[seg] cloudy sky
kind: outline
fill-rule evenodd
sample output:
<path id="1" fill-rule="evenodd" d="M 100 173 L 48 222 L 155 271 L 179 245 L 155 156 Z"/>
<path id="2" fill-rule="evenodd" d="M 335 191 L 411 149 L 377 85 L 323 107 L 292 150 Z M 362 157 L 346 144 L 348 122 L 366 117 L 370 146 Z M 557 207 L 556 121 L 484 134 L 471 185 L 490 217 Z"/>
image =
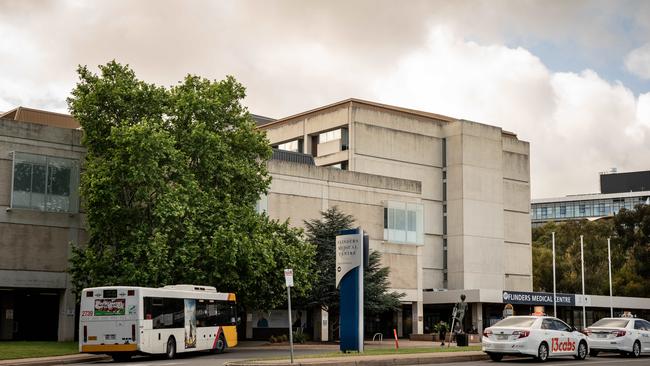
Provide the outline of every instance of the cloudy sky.
<path id="1" fill-rule="evenodd" d="M 95 66 L 113 59 L 130 64 L 142 79 L 171 86 L 189 72 L 218 80 L 230 73 L 248 87 L 247 104 L 251 112 L 277 118 L 350 97 L 357 97 L 501 126 L 531 143 L 532 197 L 537 198 L 598 191 L 598 172 L 614 167 L 626 171 L 650 169 L 650 1 L 495 1 L 340 1 L 336 0 L 318 1 L 56 1 L 0 0 L 0 111 L 20 105 L 66 112 L 65 100 L 76 80 L 75 69 L 78 64 Z"/>

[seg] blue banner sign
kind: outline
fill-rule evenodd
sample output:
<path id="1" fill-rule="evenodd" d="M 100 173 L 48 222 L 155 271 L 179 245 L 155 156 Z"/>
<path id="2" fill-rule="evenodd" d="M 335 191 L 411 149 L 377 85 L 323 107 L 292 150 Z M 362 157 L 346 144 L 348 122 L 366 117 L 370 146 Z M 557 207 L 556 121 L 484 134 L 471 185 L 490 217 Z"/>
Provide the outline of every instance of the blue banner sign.
<path id="1" fill-rule="evenodd" d="M 527 292 L 503 291 L 503 303 L 533 305 L 553 305 L 553 293 L 537 292 Z M 575 294 L 566 294 L 556 293 L 556 304 L 559 306 L 575 306 Z"/>

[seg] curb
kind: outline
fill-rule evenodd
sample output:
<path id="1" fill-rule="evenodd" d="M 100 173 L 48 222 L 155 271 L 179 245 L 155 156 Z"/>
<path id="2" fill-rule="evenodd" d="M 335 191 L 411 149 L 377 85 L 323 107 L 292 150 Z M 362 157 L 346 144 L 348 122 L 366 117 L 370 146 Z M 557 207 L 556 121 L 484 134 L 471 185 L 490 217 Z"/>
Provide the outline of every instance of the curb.
<path id="1" fill-rule="evenodd" d="M 102 361 L 112 359 L 108 356 L 102 355 L 74 354 L 76 355 L 56 356 L 48 357 L 28 358 L 8 360 L 0 360 L 0 366 L 44 366 L 68 364 L 74 363 L 85 362 Z"/>
<path id="2" fill-rule="evenodd" d="M 358 359 L 354 360 L 336 359 L 324 359 L 321 361 L 312 359 L 308 361 L 303 361 L 297 360 L 292 364 L 285 360 L 275 362 L 271 361 L 238 361 L 226 362 L 223 366 L 259 366 L 263 365 L 274 366 L 338 366 L 382 366 L 405 365 L 434 364 L 442 363 L 461 362 L 480 361 L 490 359 L 486 354 L 473 354 L 469 355 L 459 355 L 429 356 L 423 355 L 415 357 L 405 357 L 395 357 L 379 359 Z"/>

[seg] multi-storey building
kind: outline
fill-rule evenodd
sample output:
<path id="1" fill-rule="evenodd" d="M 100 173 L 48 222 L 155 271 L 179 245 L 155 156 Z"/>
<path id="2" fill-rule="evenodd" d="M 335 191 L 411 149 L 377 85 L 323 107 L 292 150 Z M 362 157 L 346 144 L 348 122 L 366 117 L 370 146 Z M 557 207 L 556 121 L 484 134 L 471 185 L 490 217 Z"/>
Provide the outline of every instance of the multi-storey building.
<path id="1" fill-rule="evenodd" d="M 78 124 L 71 116 L 25 108 L 18 108 L 0 115 L 0 340 L 71 340 L 75 332 L 75 300 L 72 293 L 67 269 L 71 246 L 85 241 L 84 214 L 80 209 L 78 192 L 79 172 L 84 151 L 80 143 L 81 132 L 77 130 Z"/>
<path id="2" fill-rule="evenodd" d="M 531 207 L 531 216 L 533 227 L 551 221 L 559 222 L 570 220 L 591 219 L 589 220 L 611 217 L 624 208 L 629 210 L 640 204 L 650 204 L 650 171 L 618 173 L 615 170 L 600 174 L 600 193 L 573 195 L 563 197 L 536 199 L 532 200 Z"/>
<path id="3" fill-rule="evenodd" d="M 334 206 L 355 217 L 357 223 L 370 237 L 371 249 L 381 252 L 383 264 L 390 267 L 390 289 L 404 293 L 402 310 L 368 322 L 368 330 L 385 332 L 395 326 L 402 335 L 425 333 L 439 319 L 449 321 L 452 306 L 464 293 L 470 306 L 464 327 L 480 329 L 492 319 L 502 315 L 502 291 L 530 291 L 532 287 L 530 220 L 529 148 L 527 143 L 501 128 L 425 112 L 350 99 L 278 120 L 255 116 L 256 121 L 277 151 L 268 166 L 273 179 L 269 193 L 259 202 L 272 218 L 289 219 L 292 225 L 303 226 L 303 220 L 319 218 L 321 210 Z M 21 314 L 27 297 L 38 296 L 41 304 L 48 303 L 53 314 L 43 312 L 32 323 L 45 324 L 52 334 L 47 339 L 71 339 L 74 333 L 74 304 L 66 269 L 71 244 L 85 243 L 84 214 L 79 210 L 78 179 L 84 152 L 76 122 L 68 116 L 34 111 L 28 118 L 27 109 L 19 109 L 4 115 L 0 131 L 0 304 L 5 315 L 0 321 L 2 339 L 26 339 L 31 319 Z M 263 336 L 252 315 L 246 322 L 248 336 Z M 327 314 L 308 314 L 314 324 L 324 324 Z M 315 329 L 317 340 L 326 333 L 321 329 Z"/>
<path id="4" fill-rule="evenodd" d="M 461 293 L 466 293 L 471 312 L 466 327 L 482 328 L 484 321 L 502 312 L 501 290 L 530 291 L 532 287 L 530 215 L 529 144 L 501 128 L 424 112 L 353 99 L 343 101 L 261 125 L 272 145 L 278 149 L 296 151 L 313 157 L 316 166 L 307 168 L 288 164 L 270 166 L 273 180 L 266 204 L 270 217 L 282 219 L 290 218 L 293 225 L 302 225 L 302 220 L 319 217 L 319 211 L 335 205 L 356 218 L 359 225 L 370 235 L 370 248 L 382 252 L 384 264 L 390 267 L 392 289 L 405 293 L 402 312 L 395 321 L 402 334 L 423 332 L 439 319 L 449 320 L 452 303 L 458 301 Z M 394 183 L 391 187 L 419 187 L 394 194 L 389 187 L 369 185 L 370 180 L 380 178 Z M 302 176 L 307 172 L 319 172 L 320 178 Z M 335 180 L 332 176 L 345 180 L 347 186 Z M 484 303 L 497 303 L 501 305 L 483 307 Z"/>

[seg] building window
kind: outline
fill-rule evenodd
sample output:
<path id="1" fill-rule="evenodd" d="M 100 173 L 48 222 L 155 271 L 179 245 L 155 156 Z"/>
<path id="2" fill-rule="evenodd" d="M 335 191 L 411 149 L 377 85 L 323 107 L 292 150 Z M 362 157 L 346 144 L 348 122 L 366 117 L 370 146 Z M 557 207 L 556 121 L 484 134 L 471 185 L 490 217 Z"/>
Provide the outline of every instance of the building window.
<path id="1" fill-rule="evenodd" d="M 581 216 L 585 216 L 586 214 L 586 205 L 584 204 L 579 204 L 579 215 Z"/>
<path id="2" fill-rule="evenodd" d="M 325 143 L 330 141 L 339 140 L 342 138 L 341 129 L 337 129 L 319 134 L 319 143 Z"/>
<path id="3" fill-rule="evenodd" d="M 560 217 L 564 217 L 566 216 L 566 212 L 567 212 L 566 206 L 560 206 L 559 210 L 560 216 Z"/>
<path id="4" fill-rule="evenodd" d="M 12 199 L 11 208 L 22 208 L 56 212 L 78 212 L 78 198 L 79 172 L 77 160 L 25 153 L 14 152 L 13 164 Z"/>
<path id="5" fill-rule="evenodd" d="M 419 204 L 392 201 L 388 201 L 384 209 L 384 240 L 399 243 L 423 244 L 423 206 Z"/>
<path id="6" fill-rule="evenodd" d="M 302 139 L 297 139 L 280 144 L 276 147 L 280 150 L 296 152 L 302 152 L 303 148 L 302 147 Z"/>

